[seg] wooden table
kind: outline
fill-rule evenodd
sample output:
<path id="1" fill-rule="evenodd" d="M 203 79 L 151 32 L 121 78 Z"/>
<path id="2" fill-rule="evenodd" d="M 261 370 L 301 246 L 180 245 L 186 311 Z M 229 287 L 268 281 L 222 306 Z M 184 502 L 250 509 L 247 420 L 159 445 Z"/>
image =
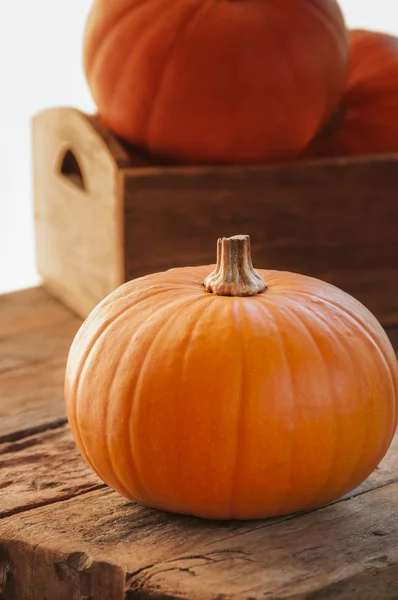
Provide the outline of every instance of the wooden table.
<path id="1" fill-rule="evenodd" d="M 150 510 L 133 504 L 106 487 L 88 468 L 77 453 L 66 420 L 62 389 L 67 348 L 81 322 L 43 291 L 39 288 L 0 297 L 0 599 L 5 600 L 111 600 L 157 598 L 275 600 L 398 600 L 398 443 L 397 439 L 381 465 L 362 486 L 337 503 L 306 514 L 253 522 L 210 522 Z M 398 341 L 397 331 L 390 333 Z"/>

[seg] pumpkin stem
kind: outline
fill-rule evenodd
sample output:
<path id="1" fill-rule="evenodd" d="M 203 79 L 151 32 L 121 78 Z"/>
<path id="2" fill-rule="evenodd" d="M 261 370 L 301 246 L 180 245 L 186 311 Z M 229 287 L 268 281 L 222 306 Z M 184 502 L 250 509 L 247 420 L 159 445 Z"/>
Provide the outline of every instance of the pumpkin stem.
<path id="1" fill-rule="evenodd" d="M 222 296 L 251 296 L 263 292 L 267 287 L 265 282 L 253 269 L 250 247 L 250 237 L 247 235 L 239 235 L 228 238 L 219 238 L 217 244 L 217 262 L 216 269 L 203 281 L 207 291 Z"/>

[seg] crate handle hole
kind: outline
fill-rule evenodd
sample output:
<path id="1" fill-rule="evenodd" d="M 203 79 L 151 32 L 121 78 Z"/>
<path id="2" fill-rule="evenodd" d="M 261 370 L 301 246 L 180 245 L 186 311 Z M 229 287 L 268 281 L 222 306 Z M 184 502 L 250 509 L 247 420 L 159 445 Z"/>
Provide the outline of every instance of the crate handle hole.
<path id="1" fill-rule="evenodd" d="M 82 171 L 77 160 L 75 155 L 71 149 L 67 149 L 64 154 L 61 164 L 60 173 L 75 185 L 84 191 L 86 191 L 86 187 Z"/>

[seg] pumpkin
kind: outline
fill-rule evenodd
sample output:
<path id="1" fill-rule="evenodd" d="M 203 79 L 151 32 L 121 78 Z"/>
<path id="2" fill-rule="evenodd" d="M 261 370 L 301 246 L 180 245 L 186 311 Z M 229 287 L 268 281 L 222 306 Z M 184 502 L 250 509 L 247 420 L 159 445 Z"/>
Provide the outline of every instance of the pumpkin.
<path id="1" fill-rule="evenodd" d="M 343 91 L 348 55 L 348 36 L 343 17 L 336 0 L 263 0 L 259 2 L 248 0 L 113 0 L 95 0 L 86 25 L 84 41 L 84 68 L 89 87 L 103 123 L 130 144 L 162 163 L 257 163 L 265 160 L 298 156 L 330 116 Z"/>
<path id="2" fill-rule="evenodd" d="M 398 152 L 398 38 L 384 33 L 362 30 L 352 30 L 351 35 L 351 54 L 344 98 L 325 130 L 318 136 L 305 152 L 305 156 L 333 156 L 378 154 Z"/>
<path id="3" fill-rule="evenodd" d="M 303 275 L 285 272 L 253 270 L 248 235 L 219 239 L 217 266 L 177 268 L 139 278 L 121 286 L 98 305 L 83 324 L 72 345 L 67 364 L 65 391 L 68 418 L 79 450 L 88 463 L 107 484 L 134 502 L 175 512 L 220 519 L 256 519 L 308 509 L 329 503 L 361 483 L 376 467 L 390 445 L 397 423 L 397 361 L 387 336 L 375 317 L 358 301 L 331 285 Z"/>

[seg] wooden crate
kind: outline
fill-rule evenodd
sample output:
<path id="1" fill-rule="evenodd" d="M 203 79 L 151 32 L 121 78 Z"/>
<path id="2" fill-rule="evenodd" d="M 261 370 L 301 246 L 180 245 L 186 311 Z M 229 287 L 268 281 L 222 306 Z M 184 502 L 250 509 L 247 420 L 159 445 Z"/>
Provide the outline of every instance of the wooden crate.
<path id="1" fill-rule="evenodd" d="M 296 271 L 324 279 L 342 288 L 358 298 L 387 326 L 398 323 L 398 156 L 388 156 L 331 160 L 262 167 L 170 167 L 136 166 L 119 141 L 92 116 L 88 116 L 72 108 L 56 108 L 37 114 L 33 124 L 36 224 L 38 268 L 46 288 L 83 318 L 106 295 L 123 282 L 136 277 L 177 266 L 214 263 L 217 237 L 244 233 L 251 236 L 254 267 Z"/>

